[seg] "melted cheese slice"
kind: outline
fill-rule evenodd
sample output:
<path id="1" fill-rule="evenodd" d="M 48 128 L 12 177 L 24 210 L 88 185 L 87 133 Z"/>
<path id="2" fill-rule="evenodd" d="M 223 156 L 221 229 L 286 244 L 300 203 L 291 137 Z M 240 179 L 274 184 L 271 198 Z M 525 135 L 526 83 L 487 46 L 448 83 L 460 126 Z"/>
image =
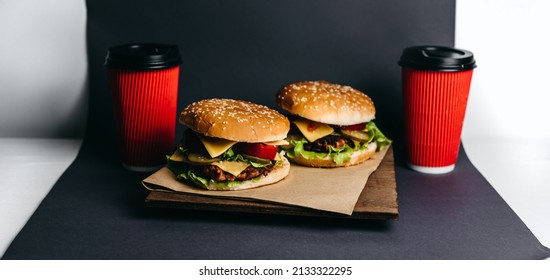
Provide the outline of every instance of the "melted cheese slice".
<path id="1" fill-rule="evenodd" d="M 293 121 L 292 121 L 309 142 L 314 142 L 314 141 L 330 134 L 335 130 L 332 127 L 326 124 L 316 122 L 304 119 L 298 119 Z"/>
<path id="2" fill-rule="evenodd" d="M 269 145 L 277 146 L 284 145 L 289 145 L 289 142 L 285 140 L 275 140 L 277 141 L 264 142 L 264 144 Z"/>
<path id="3" fill-rule="evenodd" d="M 211 164 L 216 166 L 225 171 L 235 176 L 239 175 L 239 174 L 249 166 L 249 164 L 244 162 L 238 161 L 218 161 L 220 162 L 215 162 Z"/>
<path id="4" fill-rule="evenodd" d="M 229 149 L 230 148 L 235 144 L 238 142 L 219 138 L 208 137 L 197 133 L 197 135 L 199 139 L 203 144 L 210 156 L 214 158 L 219 156 Z"/>

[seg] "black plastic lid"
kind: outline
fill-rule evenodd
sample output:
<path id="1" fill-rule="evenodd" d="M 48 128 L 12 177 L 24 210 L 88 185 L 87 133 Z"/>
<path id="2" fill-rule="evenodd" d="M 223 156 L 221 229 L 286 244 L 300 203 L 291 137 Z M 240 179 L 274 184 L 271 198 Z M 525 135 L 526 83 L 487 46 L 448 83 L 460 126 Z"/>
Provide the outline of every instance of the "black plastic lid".
<path id="1" fill-rule="evenodd" d="M 146 43 L 143 44 L 125 44 L 112 47 L 108 50 L 105 60 L 105 66 L 122 69 L 135 70 L 154 70 L 174 67 L 180 65 L 182 61 L 177 45 Z"/>
<path id="2" fill-rule="evenodd" d="M 469 70 L 475 68 L 476 66 L 475 60 L 472 52 L 465 50 L 441 46 L 415 46 L 404 49 L 402 55 L 398 64 L 402 66 L 421 70 L 444 71 L 448 71 L 448 72 Z"/>

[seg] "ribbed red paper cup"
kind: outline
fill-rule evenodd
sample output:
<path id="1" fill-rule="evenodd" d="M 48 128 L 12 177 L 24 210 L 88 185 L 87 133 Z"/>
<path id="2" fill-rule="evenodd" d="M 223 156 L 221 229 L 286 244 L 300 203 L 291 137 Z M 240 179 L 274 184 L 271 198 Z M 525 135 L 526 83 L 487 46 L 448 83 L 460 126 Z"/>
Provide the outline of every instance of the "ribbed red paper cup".
<path id="1" fill-rule="evenodd" d="M 149 171 L 157 169 L 165 163 L 167 155 L 174 146 L 177 114 L 179 73 L 181 60 L 177 46 L 157 44 L 130 44 L 110 48 L 105 64 L 109 67 L 108 78 L 112 96 L 117 135 L 123 165 L 127 168 L 134 171 Z"/>
<path id="2" fill-rule="evenodd" d="M 401 58 L 404 113 L 405 139 L 407 160 L 410 168 L 418 172 L 437 174 L 450 172 L 454 169 L 458 155 L 464 118 L 466 110 L 473 70 L 476 66 L 471 52 L 446 47 L 428 46 L 407 48 Z"/>

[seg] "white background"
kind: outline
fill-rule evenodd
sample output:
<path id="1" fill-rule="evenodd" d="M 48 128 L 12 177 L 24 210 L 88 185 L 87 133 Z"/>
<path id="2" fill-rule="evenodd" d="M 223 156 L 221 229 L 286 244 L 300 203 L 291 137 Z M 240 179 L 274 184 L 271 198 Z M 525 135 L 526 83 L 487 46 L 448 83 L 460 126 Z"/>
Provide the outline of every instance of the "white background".
<path id="1" fill-rule="evenodd" d="M 86 115 L 87 105 L 86 81 L 87 67 L 85 41 L 85 31 L 86 13 L 84 0 L 0 0 L 0 137 L 82 137 Z"/>
<path id="2" fill-rule="evenodd" d="M 548 83 L 550 77 L 550 1 L 538 0 L 486 0 L 482 1 L 468 0 L 457 0 L 456 32 L 456 47 L 472 50 L 479 66 L 475 70 L 463 133 L 463 138 L 465 142 L 471 139 L 521 139 L 523 145 L 528 144 L 528 139 L 539 138 L 550 139 L 550 127 L 547 123 L 550 119 L 550 87 Z"/>
<path id="3" fill-rule="evenodd" d="M 546 247 L 550 246 L 550 141 L 550 98 L 548 82 L 550 78 L 549 32 L 550 20 L 550 1 L 490 0 L 457 0 L 456 47 L 467 49 L 474 53 L 478 66 L 475 70 L 463 133 L 463 141 L 470 159 Z M 0 256 L 45 195 L 72 160 L 78 151 L 79 141 L 52 142 L 48 139 L 28 140 L 19 138 L 81 138 L 87 112 L 85 30 L 86 14 L 84 0 L 0 0 L 0 168 L 0 213 Z"/>
<path id="4" fill-rule="evenodd" d="M 474 72 L 462 137 L 467 154 L 474 164 L 537 237 L 546 247 L 550 247 L 550 90 L 548 83 L 550 79 L 550 31 L 550 1 L 490 0 L 479 1 L 471 0 L 457 0 L 456 32 L 455 46 L 473 51 L 478 65 Z"/>

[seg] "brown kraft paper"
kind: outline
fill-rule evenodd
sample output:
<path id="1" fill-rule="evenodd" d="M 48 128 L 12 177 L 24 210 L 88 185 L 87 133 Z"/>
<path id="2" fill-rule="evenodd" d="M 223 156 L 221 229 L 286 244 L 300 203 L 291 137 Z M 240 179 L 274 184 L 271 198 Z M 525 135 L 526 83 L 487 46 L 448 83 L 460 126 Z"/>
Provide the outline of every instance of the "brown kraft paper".
<path id="1" fill-rule="evenodd" d="M 165 166 L 142 181 L 144 187 L 152 191 L 173 191 L 222 198 L 248 200 L 259 202 L 277 203 L 351 215 L 359 197 L 365 186 L 369 177 L 378 167 L 390 146 L 385 146 L 370 159 L 363 163 L 355 166 L 335 168 L 313 168 L 292 164 L 288 177 L 276 183 L 252 189 L 233 191 L 212 191 L 199 188 L 189 183 L 176 180 L 176 176 Z"/>

